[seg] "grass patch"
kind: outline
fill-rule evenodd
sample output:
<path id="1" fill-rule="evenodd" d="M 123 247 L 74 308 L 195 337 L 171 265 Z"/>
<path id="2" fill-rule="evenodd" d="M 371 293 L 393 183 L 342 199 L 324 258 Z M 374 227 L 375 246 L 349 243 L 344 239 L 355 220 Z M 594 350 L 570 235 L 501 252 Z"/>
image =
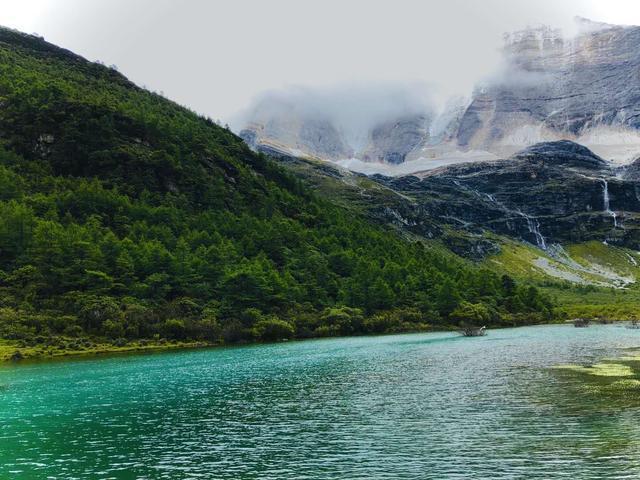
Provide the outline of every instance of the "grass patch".
<path id="1" fill-rule="evenodd" d="M 634 251 L 593 241 L 565 246 L 564 250 L 569 258 L 560 256 L 564 260 L 558 261 L 558 252 L 554 255 L 527 244 L 508 240 L 501 243 L 501 252 L 485 260 L 485 264 L 496 271 L 506 272 L 518 280 L 534 284 L 553 299 L 560 318 L 568 319 L 579 317 L 596 319 L 627 320 L 637 318 L 640 314 L 640 285 L 633 283 L 627 285 L 623 288 L 614 288 L 613 282 L 610 287 L 601 285 L 607 282 L 607 272 L 623 277 L 640 279 L 640 256 Z M 548 265 L 554 276 L 544 270 L 540 265 Z M 564 274 L 566 278 L 560 278 Z"/>
<path id="2" fill-rule="evenodd" d="M 509 241 L 500 245 L 502 251 L 498 254 L 490 257 L 484 262 L 489 266 L 499 271 L 508 273 L 516 278 L 543 283 L 544 281 L 549 280 L 549 276 L 544 274 L 541 270 L 534 267 L 534 260 L 542 254 L 541 250 L 527 244 Z"/>
<path id="3" fill-rule="evenodd" d="M 212 344 L 204 342 L 187 341 L 183 342 L 149 341 L 133 341 L 123 345 L 116 345 L 106 342 L 93 343 L 87 347 L 77 348 L 62 346 L 41 345 L 31 346 L 21 346 L 18 341 L 0 340 L 0 361 L 8 361 L 20 359 L 40 359 L 70 356 L 91 355 L 115 353 L 154 351 L 185 348 L 193 348 L 209 346 Z"/>
<path id="4" fill-rule="evenodd" d="M 582 265 L 596 264 L 615 271 L 618 273 L 635 275 L 639 274 L 640 257 L 634 251 L 623 248 L 607 245 L 601 242 L 593 241 L 584 243 L 573 244 L 566 247 L 566 251 L 574 260 Z"/>

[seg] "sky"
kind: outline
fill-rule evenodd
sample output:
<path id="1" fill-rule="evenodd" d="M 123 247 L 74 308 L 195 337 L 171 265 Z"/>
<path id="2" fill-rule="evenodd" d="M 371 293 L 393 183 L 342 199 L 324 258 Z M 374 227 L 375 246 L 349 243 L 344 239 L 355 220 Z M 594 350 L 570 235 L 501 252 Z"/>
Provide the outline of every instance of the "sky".
<path id="1" fill-rule="evenodd" d="M 241 0 L 0 0 L 0 24 L 30 33 L 37 33 L 50 42 L 71 50 L 91 60 L 113 65 L 135 82 L 215 119 L 230 121 L 264 92 L 292 88 L 335 88 L 340 85 L 373 85 L 432 84 L 448 95 L 468 92 L 477 81 L 497 68 L 503 33 L 538 24 L 552 24 L 571 36 L 574 16 L 615 24 L 640 24 L 640 0 Z"/>

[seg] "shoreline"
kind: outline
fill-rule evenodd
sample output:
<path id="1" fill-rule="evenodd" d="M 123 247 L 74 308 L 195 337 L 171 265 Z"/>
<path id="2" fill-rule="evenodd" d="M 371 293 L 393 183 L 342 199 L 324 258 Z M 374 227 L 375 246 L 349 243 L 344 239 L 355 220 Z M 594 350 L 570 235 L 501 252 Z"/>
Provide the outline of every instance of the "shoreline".
<path id="1" fill-rule="evenodd" d="M 231 344 L 201 341 L 173 341 L 155 342 L 147 340 L 133 341 L 129 344 L 120 346 L 105 342 L 97 343 L 90 347 L 81 349 L 73 349 L 61 348 L 43 344 L 20 347 L 17 340 L 0 339 L 0 366 L 6 365 L 28 363 L 36 361 L 44 361 L 74 358 L 90 358 L 109 355 L 156 353 L 173 350 L 244 346 L 282 343 L 282 341 L 266 342 L 247 342 Z M 297 341 L 315 340 L 327 338 L 345 338 L 405 334 L 458 332 L 459 328 L 450 328 L 444 327 L 431 329 L 427 331 L 422 330 L 399 332 L 390 332 L 378 334 L 370 334 L 330 337 L 295 338 L 287 340 L 288 342 Z M 557 323 L 521 325 L 516 327 L 512 326 L 489 327 L 490 330 L 548 325 L 563 325 Z M 15 357 L 16 352 L 19 352 L 19 357 Z"/>
<path id="2" fill-rule="evenodd" d="M 0 365 L 29 363 L 35 361 L 41 361 L 58 360 L 72 358 L 91 358 L 109 355 L 154 353 L 173 350 L 206 348 L 220 346 L 220 344 L 201 341 L 167 342 L 159 343 L 146 342 L 143 344 L 136 342 L 122 346 L 118 346 L 107 343 L 98 343 L 91 347 L 83 349 L 63 349 L 42 345 L 22 347 L 15 345 L 14 341 L 0 340 Z M 16 352 L 20 352 L 20 358 L 15 358 Z"/>
<path id="3" fill-rule="evenodd" d="M 157 353 L 174 350 L 186 350 L 210 348 L 273 344 L 282 343 L 284 341 L 260 342 L 245 342 L 228 344 L 224 343 L 201 341 L 161 341 L 155 342 L 147 340 L 132 341 L 129 345 L 118 346 L 110 343 L 97 343 L 90 347 L 82 349 L 70 349 L 41 345 L 21 347 L 17 345 L 19 341 L 0 339 L 0 366 L 6 365 L 74 358 L 91 358 L 110 355 Z M 458 332 L 459 328 L 448 328 L 444 327 L 431 329 L 427 331 L 424 330 L 343 336 L 296 338 L 285 340 L 289 342 L 293 342 L 331 338 L 347 338 L 424 333 L 435 333 Z M 512 326 L 489 327 L 488 330 L 500 330 L 510 328 L 516 328 L 542 326 L 569 326 L 573 324 L 569 321 Z M 594 323 L 593 326 L 606 325 L 619 325 L 627 322 L 623 320 L 606 323 Z M 15 352 L 20 352 L 20 358 L 14 358 Z"/>

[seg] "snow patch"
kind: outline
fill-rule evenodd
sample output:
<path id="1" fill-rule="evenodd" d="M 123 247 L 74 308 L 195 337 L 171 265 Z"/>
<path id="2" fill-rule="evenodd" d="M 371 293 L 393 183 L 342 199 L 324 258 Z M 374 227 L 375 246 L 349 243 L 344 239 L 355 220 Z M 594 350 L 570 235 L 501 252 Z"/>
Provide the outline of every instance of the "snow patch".
<path id="1" fill-rule="evenodd" d="M 433 149 L 426 148 L 421 150 L 418 158 L 397 165 L 378 162 L 365 162 L 356 158 L 345 159 L 336 161 L 339 166 L 357 172 L 369 175 L 376 174 L 382 174 L 388 176 L 399 176 L 412 174 L 454 164 L 482 161 L 491 161 L 499 159 L 496 155 L 489 152 L 477 150 L 468 151 Z"/>
<path id="2" fill-rule="evenodd" d="M 578 143 L 582 144 L 589 148 L 595 153 L 603 158 L 611 161 L 615 164 L 622 165 L 629 163 L 640 156 L 640 132 L 636 130 L 625 127 L 616 127 L 601 125 L 591 128 L 575 139 Z"/>

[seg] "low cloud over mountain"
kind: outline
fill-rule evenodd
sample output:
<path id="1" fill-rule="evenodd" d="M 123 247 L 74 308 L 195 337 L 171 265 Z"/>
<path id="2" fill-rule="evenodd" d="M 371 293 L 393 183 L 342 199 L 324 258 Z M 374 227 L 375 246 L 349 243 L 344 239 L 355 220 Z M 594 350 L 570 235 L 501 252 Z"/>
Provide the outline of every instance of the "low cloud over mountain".
<path id="1" fill-rule="evenodd" d="M 242 136 L 253 148 L 295 155 L 305 155 L 338 162 L 355 170 L 405 173 L 432 168 L 444 164 L 505 156 L 536 142 L 569 139 L 587 145 L 606 159 L 626 163 L 637 157 L 640 152 L 640 83 L 637 72 L 640 67 L 640 27 L 613 26 L 576 18 L 576 34 L 569 38 L 551 27 L 539 26 L 505 35 L 501 64 L 492 75 L 478 82 L 474 92 L 451 97 L 432 85 L 389 85 L 363 88 L 353 85 L 328 89 L 295 88 L 264 94 L 245 113 L 238 125 Z"/>

